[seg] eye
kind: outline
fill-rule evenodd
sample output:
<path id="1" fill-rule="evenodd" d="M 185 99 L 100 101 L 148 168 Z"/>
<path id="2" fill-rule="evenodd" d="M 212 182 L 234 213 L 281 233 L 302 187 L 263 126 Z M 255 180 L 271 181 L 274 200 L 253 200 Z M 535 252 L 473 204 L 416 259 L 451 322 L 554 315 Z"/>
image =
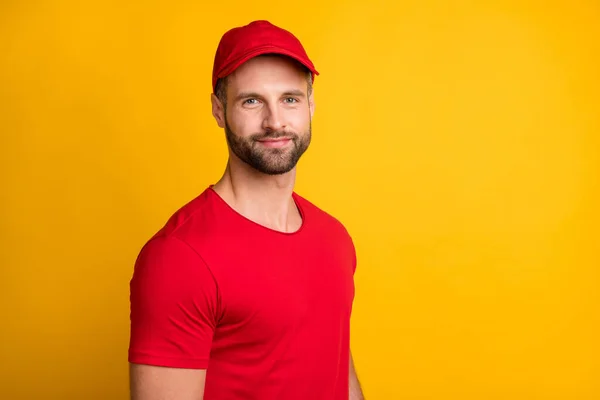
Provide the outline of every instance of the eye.
<path id="1" fill-rule="evenodd" d="M 258 103 L 258 100 L 254 98 L 250 98 L 250 99 L 245 100 L 243 104 L 254 105 Z"/>
<path id="2" fill-rule="evenodd" d="M 289 98 L 285 98 L 284 101 L 289 104 L 297 103 L 298 101 L 297 99 L 292 97 L 287 97 Z"/>

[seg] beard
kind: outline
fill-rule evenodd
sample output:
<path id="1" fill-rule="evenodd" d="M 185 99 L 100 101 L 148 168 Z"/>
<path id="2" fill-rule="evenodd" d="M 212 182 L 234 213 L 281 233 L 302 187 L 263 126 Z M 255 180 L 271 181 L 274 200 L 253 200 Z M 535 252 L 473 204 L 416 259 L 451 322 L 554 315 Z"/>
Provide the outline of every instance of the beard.
<path id="1" fill-rule="evenodd" d="M 254 134 L 247 137 L 240 137 L 232 131 L 225 115 L 225 131 L 227 141 L 232 152 L 242 161 L 254 169 L 264 174 L 271 175 L 278 175 L 286 173 L 292 170 L 297 164 L 301 157 L 309 147 L 311 140 L 311 127 L 302 135 L 289 131 L 270 131 L 263 133 Z M 270 148 L 264 147 L 257 141 L 268 139 L 275 139 L 282 137 L 291 138 L 291 146 L 287 145 L 283 148 Z"/>

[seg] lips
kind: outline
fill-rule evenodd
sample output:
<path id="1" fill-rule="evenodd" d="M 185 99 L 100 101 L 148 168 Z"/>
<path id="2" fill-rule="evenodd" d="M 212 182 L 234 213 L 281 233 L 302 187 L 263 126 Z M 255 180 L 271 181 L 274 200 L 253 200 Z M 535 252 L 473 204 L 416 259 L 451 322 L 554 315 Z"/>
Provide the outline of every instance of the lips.
<path id="1" fill-rule="evenodd" d="M 287 141 L 292 139 L 290 138 L 278 138 L 274 139 L 268 139 L 258 140 L 261 142 L 272 142 Z"/>
<path id="2" fill-rule="evenodd" d="M 284 137 L 280 137 L 282 138 L 272 138 L 260 140 L 258 140 L 258 142 L 267 147 L 280 147 L 284 146 L 290 142 L 291 142 L 292 138 Z"/>

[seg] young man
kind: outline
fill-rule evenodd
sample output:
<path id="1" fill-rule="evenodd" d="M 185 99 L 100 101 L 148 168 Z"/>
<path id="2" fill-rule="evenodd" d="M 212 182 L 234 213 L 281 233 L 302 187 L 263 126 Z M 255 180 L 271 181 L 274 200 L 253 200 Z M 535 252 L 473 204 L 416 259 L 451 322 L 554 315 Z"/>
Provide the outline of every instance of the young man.
<path id="1" fill-rule="evenodd" d="M 363 399 L 350 352 L 349 330 L 354 291 L 356 255 L 351 238 L 341 223 L 294 192 L 296 164 L 309 145 L 314 107 L 312 84 L 317 72 L 298 39 L 289 32 L 266 21 L 256 21 L 229 31 L 222 37 L 215 56 L 213 74 L 212 112 L 217 123 L 225 131 L 229 152 L 229 161 L 221 179 L 175 213 L 161 230 L 148 241 L 139 254 L 131 282 L 131 333 L 129 354 L 132 398 L 138 400 L 335 400 Z"/>

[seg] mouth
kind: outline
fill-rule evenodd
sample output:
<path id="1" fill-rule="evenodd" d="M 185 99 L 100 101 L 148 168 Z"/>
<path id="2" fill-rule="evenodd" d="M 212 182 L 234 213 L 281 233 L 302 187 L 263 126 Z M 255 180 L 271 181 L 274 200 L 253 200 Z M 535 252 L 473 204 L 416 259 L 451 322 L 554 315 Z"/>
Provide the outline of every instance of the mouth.
<path id="1" fill-rule="evenodd" d="M 287 137 L 283 137 L 279 138 L 267 139 L 258 140 L 258 141 L 262 146 L 272 148 L 278 148 L 283 147 L 287 145 L 292 142 L 292 139 Z"/>

